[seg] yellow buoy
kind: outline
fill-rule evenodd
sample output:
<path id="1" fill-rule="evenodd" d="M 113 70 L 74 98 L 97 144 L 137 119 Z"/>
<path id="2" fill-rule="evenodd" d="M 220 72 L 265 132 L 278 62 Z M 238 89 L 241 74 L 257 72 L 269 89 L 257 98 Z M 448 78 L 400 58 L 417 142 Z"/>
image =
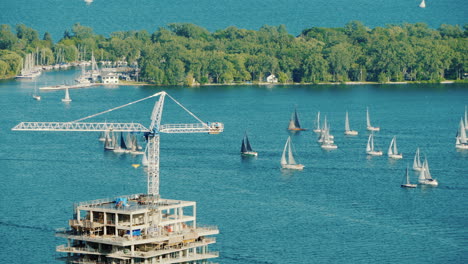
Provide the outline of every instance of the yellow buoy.
<path id="1" fill-rule="evenodd" d="M 141 165 L 139 164 L 132 164 L 132 165 L 135 169 L 139 167 Z"/>

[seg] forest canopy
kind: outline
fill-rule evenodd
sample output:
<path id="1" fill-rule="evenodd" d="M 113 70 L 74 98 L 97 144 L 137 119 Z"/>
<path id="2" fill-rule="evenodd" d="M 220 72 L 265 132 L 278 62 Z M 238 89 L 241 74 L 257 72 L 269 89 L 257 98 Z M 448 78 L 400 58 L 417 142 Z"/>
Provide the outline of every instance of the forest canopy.
<path id="1" fill-rule="evenodd" d="M 177 85 L 199 83 L 263 82 L 268 75 L 274 74 L 281 83 L 306 83 L 360 81 L 386 82 L 391 81 L 441 81 L 445 79 L 460 80 L 468 70 L 468 24 L 463 26 L 442 24 L 438 29 L 432 29 L 423 23 L 392 25 L 370 29 L 358 21 L 353 21 L 340 28 L 329 28 L 315 27 L 304 29 L 300 35 L 294 36 L 288 33 L 285 26 L 263 26 L 258 30 L 239 29 L 233 26 L 213 32 L 189 23 L 172 23 L 151 33 L 144 30 L 112 32 L 108 37 L 94 33 L 92 28 L 77 24 L 65 31 L 60 41 L 54 43 L 50 34 L 46 32 L 41 38 L 37 31 L 22 24 L 13 29 L 8 25 L 0 25 L 0 78 L 11 78 L 19 73 L 26 54 L 36 52 L 41 64 L 51 65 L 57 62 L 59 57 L 62 61 L 73 62 L 82 59 L 89 60 L 93 53 L 97 60 L 116 61 L 125 61 L 140 68 L 140 80 L 159 85 Z"/>

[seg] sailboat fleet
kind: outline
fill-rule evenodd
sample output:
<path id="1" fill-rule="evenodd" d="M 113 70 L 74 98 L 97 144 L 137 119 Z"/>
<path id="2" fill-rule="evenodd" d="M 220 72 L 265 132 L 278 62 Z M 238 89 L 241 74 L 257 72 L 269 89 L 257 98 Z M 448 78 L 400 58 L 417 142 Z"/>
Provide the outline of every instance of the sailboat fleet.
<path id="1" fill-rule="evenodd" d="M 101 133 L 99 137 L 99 141 L 104 141 L 104 150 L 108 151 L 112 151 L 116 153 L 128 153 L 136 155 L 142 155 L 146 153 L 141 149 L 143 148 L 139 145 L 135 134 L 130 133 L 129 132 L 125 138 L 123 133 L 120 133 L 119 138 L 115 132 L 107 131 L 102 133 Z"/>

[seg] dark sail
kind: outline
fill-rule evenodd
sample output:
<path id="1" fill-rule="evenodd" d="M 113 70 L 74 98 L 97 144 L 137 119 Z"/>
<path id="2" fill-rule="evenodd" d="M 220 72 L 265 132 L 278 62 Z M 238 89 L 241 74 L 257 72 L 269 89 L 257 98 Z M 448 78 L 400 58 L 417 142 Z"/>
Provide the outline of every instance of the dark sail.
<path id="1" fill-rule="evenodd" d="M 249 152 L 253 151 L 247 136 L 247 133 L 245 136 L 245 144 L 247 151 L 251 151 Z"/>
<path id="2" fill-rule="evenodd" d="M 122 149 L 126 149 L 127 148 L 125 142 L 124 138 L 123 137 L 123 133 L 119 134 L 121 135 L 120 140 L 120 146 Z"/>
<path id="3" fill-rule="evenodd" d="M 294 123 L 296 127 L 297 128 L 301 128 L 299 121 L 298 115 L 296 110 L 295 109 L 294 118 Z"/>
<path id="4" fill-rule="evenodd" d="M 242 140 L 241 151 L 242 153 L 247 152 L 247 151 L 246 147 L 244 143 L 244 139 Z"/>

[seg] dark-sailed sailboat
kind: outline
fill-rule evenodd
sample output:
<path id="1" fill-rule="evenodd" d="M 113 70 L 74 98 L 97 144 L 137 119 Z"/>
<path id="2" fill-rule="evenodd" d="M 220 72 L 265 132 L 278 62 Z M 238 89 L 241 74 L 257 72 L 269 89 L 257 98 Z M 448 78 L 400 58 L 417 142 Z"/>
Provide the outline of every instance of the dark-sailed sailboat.
<path id="1" fill-rule="evenodd" d="M 307 129 L 301 128 L 301 127 L 298 116 L 296 108 L 294 112 L 295 113 L 292 113 L 288 128 L 288 130 L 293 131 L 303 131 Z"/>
<path id="2" fill-rule="evenodd" d="M 247 136 L 247 134 L 246 132 L 242 141 L 241 150 L 241 155 L 248 156 L 258 156 L 258 153 L 254 151 L 253 151 Z"/>

